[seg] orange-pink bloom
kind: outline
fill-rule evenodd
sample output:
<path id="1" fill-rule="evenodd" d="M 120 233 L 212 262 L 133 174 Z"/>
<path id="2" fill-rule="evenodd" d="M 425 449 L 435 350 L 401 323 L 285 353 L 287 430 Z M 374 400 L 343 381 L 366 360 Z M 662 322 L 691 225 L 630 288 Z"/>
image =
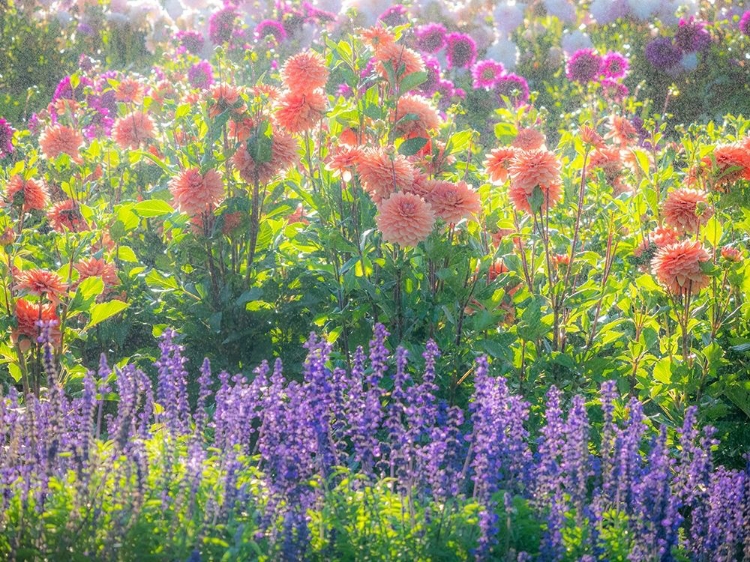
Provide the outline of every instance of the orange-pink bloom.
<path id="1" fill-rule="evenodd" d="M 336 150 L 333 154 L 329 155 L 325 168 L 330 171 L 334 177 L 340 177 L 345 182 L 351 181 L 358 161 L 362 153 L 361 148 L 344 145 Z"/>
<path id="2" fill-rule="evenodd" d="M 296 54 L 290 57 L 283 66 L 281 70 L 282 80 L 285 86 L 290 90 L 300 93 L 310 93 L 319 88 L 325 87 L 328 78 L 329 72 L 324 59 L 321 55 L 313 51 L 305 51 Z"/>
<path id="3" fill-rule="evenodd" d="M 378 62 L 376 69 L 384 78 L 388 78 L 388 73 L 386 69 L 385 62 L 389 63 L 395 74 L 396 81 L 399 81 L 406 76 L 416 72 L 421 72 L 425 70 L 424 61 L 420 54 L 413 50 L 398 44 L 393 43 L 389 44 L 383 44 L 375 50 L 374 57 Z"/>
<path id="4" fill-rule="evenodd" d="M 529 150 L 536 150 L 541 148 L 544 146 L 546 139 L 544 134 L 532 128 L 521 128 L 512 142 L 512 146 L 519 149 L 528 151 Z"/>
<path id="5" fill-rule="evenodd" d="M 407 189 L 414 179 L 416 172 L 408 160 L 402 155 L 392 155 L 382 148 L 363 150 L 358 163 L 357 170 L 364 189 L 368 192 L 373 201 L 377 204 L 394 192 Z"/>
<path id="6" fill-rule="evenodd" d="M 150 139 L 154 138 L 154 123 L 150 116 L 144 112 L 140 111 L 136 111 L 115 120 L 112 130 L 112 134 L 117 145 L 124 149 L 130 148 L 137 149 L 141 144 Z"/>
<path id="7" fill-rule="evenodd" d="M 22 211 L 27 212 L 33 210 L 42 210 L 46 207 L 48 199 L 48 195 L 46 187 L 43 183 L 32 178 L 25 180 L 19 175 L 14 175 L 8 183 L 6 193 L 11 204 L 15 204 L 22 205 Z"/>
<path id="8" fill-rule="evenodd" d="M 540 188 L 543 197 L 542 204 L 542 211 L 554 205 L 559 199 L 561 195 L 560 178 L 560 163 L 552 152 L 545 150 L 534 150 L 532 151 L 519 151 L 509 168 L 509 174 L 511 178 L 511 185 L 509 189 L 509 196 L 515 207 L 520 210 L 531 212 L 530 200 L 536 187 Z"/>
<path id="9" fill-rule="evenodd" d="M 299 159 L 297 140 L 292 136 L 280 130 L 275 130 L 272 137 L 271 154 L 270 162 L 256 163 L 248 151 L 243 147 L 239 148 L 235 153 L 232 159 L 242 178 L 249 183 L 254 183 L 257 175 L 258 182 L 262 184 L 270 181 L 277 174 L 282 172 L 295 164 Z"/>
<path id="10" fill-rule="evenodd" d="M 184 170 L 169 182 L 169 188 L 179 209 L 191 216 L 199 215 L 205 212 L 211 212 L 224 197 L 224 187 L 221 174 L 210 168 L 203 175 L 197 167 Z"/>
<path id="11" fill-rule="evenodd" d="M 40 148 L 46 159 L 53 159 L 62 154 L 68 154 L 74 162 L 79 163 L 82 161 L 79 151 L 80 147 L 84 144 L 84 139 L 81 133 L 70 127 L 58 124 L 47 128 L 40 134 L 39 141 Z"/>
<path id="12" fill-rule="evenodd" d="M 288 91 L 280 98 L 275 115 L 276 122 L 286 131 L 292 133 L 298 133 L 310 130 L 322 120 L 327 108 L 327 98 L 322 91 L 305 92 Z"/>
<path id="13" fill-rule="evenodd" d="M 602 169 L 606 178 L 609 183 L 613 183 L 623 171 L 623 164 L 621 156 L 621 152 L 618 148 L 602 147 L 591 152 L 589 158 L 589 167 Z"/>
<path id="14" fill-rule="evenodd" d="M 239 89 L 231 85 L 224 83 L 213 84 L 210 90 L 210 97 L 212 101 L 209 110 L 209 117 L 214 118 L 230 108 L 233 114 L 240 115 L 245 112 L 246 106 L 242 100 Z"/>
<path id="15" fill-rule="evenodd" d="M 55 203 L 47 213 L 47 217 L 53 229 L 58 232 L 63 232 L 67 230 L 74 232 L 79 232 L 88 230 L 88 225 L 81 213 L 78 205 L 74 200 L 68 199 L 60 202 Z"/>
<path id="16" fill-rule="evenodd" d="M 39 269 L 33 269 L 20 272 L 16 285 L 16 289 L 22 293 L 37 296 L 46 296 L 55 303 L 67 293 L 67 284 L 55 273 L 50 271 Z"/>
<path id="17" fill-rule="evenodd" d="M 712 155 L 707 156 L 702 159 L 702 163 L 710 169 L 717 188 L 721 190 L 725 189 L 727 185 L 742 179 L 750 180 L 750 148 L 735 144 L 729 144 L 716 146 Z"/>
<path id="18" fill-rule="evenodd" d="M 131 78 L 125 78 L 119 83 L 115 89 L 115 97 L 118 101 L 135 103 L 141 100 L 144 88 L 140 82 Z"/>
<path id="19" fill-rule="evenodd" d="M 12 332 L 11 336 L 14 343 L 17 342 L 21 345 L 20 338 L 23 337 L 36 343 L 37 338 L 41 335 L 41 328 L 36 325 L 38 321 L 48 322 L 53 321 L 58 323 L 50 329 L 50 335 L 51 343 L 55 346 L 59 346 L 61 342 L 61 333 L 59 325 L 59 319 L 56 313 L 55 305 L 51 303 L 39 304 L 30 302 L 24 299 L 17 299 L 15 305 L 15 315 L 17 327 Z M 21 349 L 28 348 L 30 342 L 24 342 Z"/>
<path id="20" fill-rule="evenodd" d="M 709 262 L 711 258 L 710 254 L 703 248 L 699 242 L 690 240 L 685 240 L 660 248 L 652 260 L 652 271 L 662 285 L 670 292 L 675 295 L 695 294 L 708 285 L 710 281 L 709 276 L 702 270 L 702 264 Z"/>
<path id="21" fill-rule="evenodd" d="M 735 247 L 727 245 L 721 248 L 721 257 L 727 261 L 734 263 L 738 263 L 742 260 L 742 256 L 740 250 Z"/>
<path id="22" fill-rule="evenodd" d="M 705 225 L 708 220 L 713 214 L 713 210 L 708 203 L 706 195 L 698 191 L 684 188 L 669 192 L 663 204 L 662 211 L 666 224 L 678 232 L 687 232 L 694 233 L 698 231 L 701 225 Z"/>
<path id="23" fill-rule="evenodd" d="M 407 94 L 399 98 L 396 109 L 392 114 L 392 121 L 396 123 L 395 131 L 398 136 L 410 138 L 417 136 L 427 138 L 430 136 L 428 131 L 433 131 L 438 129 L 441 121 L 436 110 L 428 100 L 421 96 Z"/>
<path id="24" fill-rule="evenodd" d="M 394 193 L 379 205 L 379 213 L 376 217 L 376 223 L 383 236 L 384 240 L 398 245 L 411 247 L 426 239 L 432 231 L 435 220 L 435 215 L 429 204 L 420 197 L 414 194 L 402 192 Z"/>
<path id="25" fill-rule="evenodd" d="M 119 280 L 116 267 L 111 263 L 106 262 L 102 259 L 91 257 L 93 258 L 84 259 L 74 264 L 74 268 L 79 272 L 79 283 L 84 280 L 91 277 L 97 277 L 101 278 L 106 289 L 114 287 L 119 284 Z"/>
<path id="26" fill-rule="evenodd" d="M 503 184 L 508 178 L 509 172 L 509 168 L 518 152 L 518 149 L 511 147 L 500 147 L 491 151 L 486 158 L 483 164 L 489 177 L 491 182 L 497 185 Z"/>
<path id="27" fill-rule="evenodd" d="M 449 223 L 455 224 L 464 218 L 468 218 L 480 214 L 482 209 L 479 194 L 462 181 L 455 183 L 439 180 L 433 180 L 425 197 L 437 216 Z"/>

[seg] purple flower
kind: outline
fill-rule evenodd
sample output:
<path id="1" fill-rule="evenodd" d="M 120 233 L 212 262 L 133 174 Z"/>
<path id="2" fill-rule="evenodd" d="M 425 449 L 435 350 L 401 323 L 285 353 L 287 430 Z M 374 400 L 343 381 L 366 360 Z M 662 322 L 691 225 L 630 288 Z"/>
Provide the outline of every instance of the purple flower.
<path id="1" fill-rule="evenodd" d="M 514 73 L 510 73 L 499 77 L 493 91 L 498 95 L 500 105 L 504 103 L 503 98 L 505 97 L 509 99 L 512 106 L 517 107 L 527 102 L 529 98 L 529 89 L 526 80 L 522 77 Z"/>
<path id="2" fill-rule="evenodd" d="M 468 35 L 456 32 L 448 34 L 445 38 L 447 43 L 446 56 L 448 63 L 448 68 L 468 68 L 472 66 L 477 56 L 477 50 L 475 41 Z"/>
<path id="3" fill-rule="evenodd" d="M 674 41 L 677 47 L 686 53 L 701 52 L 708 48 L 711 43 L 711 38 L 710 34 L 705 28 L 705 23 L 700 21 L 695 21 L 692 16 L 688 21 L 680 19 L 679 26 L 674 37 Z"/>
<path id="4" fill-rule="evenodd" d="M 13 135 L 15 131 L 5 119 L 0 118 L 0 158 L 4 158 L 13 153 L 14 149 L 12 142 Z"/>
<path id="5" fill-rule="evenodd" d="M 645 56 L 649 63 L 658 70 L 663 71 L 667 71 L 678 65 L 682 58 L 682 51 L 675 45 L 671 39 L 664 37 L 659 37 L 647 44 L 645 48 Z"/>
<path id="6" fill-rule="evenodd" d="M 213 70 L 211 65 L 207 60 L 203 60 L 191 66 L 191 67 L 188 71 L 188 81 L 191 87 L 204 90 L 209 88 L 213 82 Z"/>
<path id="7" fill-rule="evenodd" d="M 384 23 L 385 25 L 393 27 L 402 25 L 408 22 L 407 10 L 403 5 L 395 4 L 386 10 L 379 16 L 378 20 Z"/>
<path id="8" fill-rule="evenodd" d="M 497 84 L 498 80 L 504 71 L 503 65 L 493 60 L 483 60 L 477 62 L 472 68 L 471 72 L 473 80 L 473 87 L 476 89 L 482 88 L 487 89 L 491 89 Z"/>
<path id="9" fill-rule="evenodd" d="M 205 43 L 205 39 L 201 33 L 193 30 L 189 30 L 185 31 L 180 31 L 176 34 L 176 38 L 185 50 L 193 54 L 199 53 L 202 49 Z"/>
<path id="10" fill-rule="evenodd" d="M 603 61 L 601 57 L 595 53 L 592 49 L 582 49 L 575 52 L 568 61 L 566 73 L 569 80 L 584 84 L 596 79 L 602 70 Z"/>
<path id="11" fill-rule="evenodd" d="M 354 93 L 352 87 L 345 83 L 343 83 L 338 86 L 337 90 L 337 94 L 345 99 L 351 98 Z"/>
<path id="12" fill-rule="evenodd" d="M 425 53 L 433 54 L 443 49 L 446 45 L 446 36 L 447 30 L 442 24 L 436 23 L 431 23 L 417 27 L 415 31 L 416 41 L 416 47 L 421 51 Z"/>
<path id="13" fill-rule="evenodd" d="M 441 80 L 441 69 L 439 61 L 433 57 L 425 56 L 423 58 L 425 65 L 425 70 L 427 74 L 427 79 L 420 85 L 419 89 L 428 96 L 431 96 L 437 89 Z"/>
<path id="14" fill-rule="evenodd" d="M 627 87 L 621 83 L 610 79 L 605 78 L 601 80 L 600 84 L 602 88 L 603 95 L 607 98 L 617 102 L 621 101 L 628 95 L 629 91 Z"/>
<path id="15" fill-rule="evenodd" d="M 238 15 L 233 5 L 230 4 L 210 16 L 209 23 L 209 38 L 213 43 L 218 45 L 228 42 L 231 38 L 237 16 Z"/>
<path id="16" fill-rule="evenodd" d="M 273 36 L 279 44 L 287 38 L 287 34 L 282 23 L 274 20 L 262 20 L 256 27 L 254 33 L 257 39 L 261 39 L 269 35 Z"/>
<path id="17" fill-rule="evenodd" d="M 610 52 L 603 58 L 601 71 L 606 78 L 614 79 L 621 78 L 625 76 L 629 66 L 628 59 L 618 52 Z"/>
<path id="18" fill-rule="evenodd" d="M 750 36 L 750 10 L 747 10 L 742 16 L 739 22 L 739 28 L 742 33 L 747 36 Z"/>

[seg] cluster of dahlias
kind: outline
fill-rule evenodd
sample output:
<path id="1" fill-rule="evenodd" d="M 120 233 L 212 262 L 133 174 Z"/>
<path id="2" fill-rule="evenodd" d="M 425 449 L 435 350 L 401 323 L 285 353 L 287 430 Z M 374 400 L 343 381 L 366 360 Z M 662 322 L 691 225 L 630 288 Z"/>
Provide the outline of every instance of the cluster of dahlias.
<path id="1" fill-rule="evenodd" d="M 742 180 L 750 182 L 750 135 L 741 142 L 717 145 L 711 153 L 703 158 L 698 168 L 691 170 L 689 181 L 694 184 L 699 179 L 705 180 L 706 187 L 719 192 L 727 192 L 732 184 Z"/>
<path id="2" fill-rule="evenodd" d="M 705 194 L 699 191 L 686 188 L 682 188 L 670 192 L 664 201 L 661 210 L 665 224 L 646 237 L 634 253 L 638 257 L 650 258 L 651 271 L 665 289 L 675 296 L 680 297 L 696 294 L 710 283 L 710 279 L 704 270 L 704 265 L 711 261 L 711 255 L 696 239 L 701 227 L 705 225 L 713 214 L 713 209 L 710 205 Z"/>
<path id="3" fill-rule="evenodd" d="M 569 80 L 583 84 L 587 84 L 591 82 L 596 82 L 601 86 L 603 94 L 609 99 L 616 101 L 622 100 L 628 93 L 628 89 L 622 82 L 627 73 L 629 65 L 628 58 L 617 52 L 610 52 L 603 56 L 598 55 L 593 49 L 587 48 L 575 51 L 568 60 L 566 68 L 566 75 Z"/>
<path id="4" fill-rule="evenodd" d="M 281 72 L 283 84 L 286 89 L 280 96 L 276 113 L 276 120 L 283 129 L 291 133 L 299 133 L 308 131 L 315 127 L 323 118 L 327 107 L 327 98 L 323 90 L 328 79 L 329 72 L 322 56 L 313 51 L 305 51 L 290 57 L 283 66 Z"/>
<path id="5" fill-rule="evenodd" d="M 492 183 L 501 185 L 510 180 L 508 195 L 516 210 L 530 213 L 538 211 L 545 212 L 559 201 L 561 196 L 560 163 L 556 156 L 546 148 L 544 135 L 533 129 L 521 129 L 511 145 L 498 147 L 490 152 L 484 162 L 485 170 Z M 533 208 L 535 193 L 541 195 L 540 208 Z"/>
<path id="6" fill-rule="evenodd" d="M 478 215 L 481 211 L 480 195 L 463 181 L 455 182 L 439 179 L 431 179 L 416 168 L 409 159 L 401 155 L 393 154 L 387 148 L 369 148 L 361 151 L 355 165 L 363 187 L 378 207 L 376 222 L 384 240 L 403 246 L 415 246 L 429 236 L 433 229 L 436 219 L 441 219 L 450 224 L 455 224 L 464 219 Z"/>

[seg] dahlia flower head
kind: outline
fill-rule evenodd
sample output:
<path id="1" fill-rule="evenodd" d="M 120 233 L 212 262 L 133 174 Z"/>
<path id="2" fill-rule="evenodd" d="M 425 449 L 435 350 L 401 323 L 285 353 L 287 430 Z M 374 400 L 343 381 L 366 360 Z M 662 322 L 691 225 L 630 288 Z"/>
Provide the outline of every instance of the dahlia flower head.
<path id="1" fill-rule="evenodd" d="M 492 91 L 497 95 L 499 105 L 505 103 L 504 98 L 508 98 L 512 107 L 518 107 L 529 101 L 530 93 L 527 81 L 522 77 L 514 73 L 500 75 L 497 80 Z"/>
<path id="2" fill-rule="evenodd" d="M 741 32 L 746 36 L 750 36 L 750 10 L 745 11 L 740 20 L 738 25 Z"/>
<path id="3" fill-rule="evenodd" d="M 318 89 L 325 87 L 329 76 L 329 71 L 323 58 L 318 52 L 308 50 L 296 54 L 290 57 L 283 65 L 281 71 L 282 81 L 285 87 L 292 91 L 300 93 L 310 93 Z"/>
<path id="4" fill-rule="evenodd" d="M 446 45 L 446 40 L 447 30 L 442 24 L 436 23 L 431 23 L 419 26 L 415 30 L 415 45 L 419 51 L 429 54 L 434 54 L 442 50 Z"/>
<path id="5" fill-rule="evenodd" d="M 375 219 L 379 230 L 385 241 L 407 247 L 413 247 L 426 239 L 432 231 L 435 221 L 435 214 L 431 206 L 421 197 L 415 194 L 401 191 L 393 193 L 379 205 L 378 214 Z"/>
<path id="6" fill-rule="evenodd" d="M 406 94 L 398 99 L 397 106 L 392 114 L 393 122 L 396 123 L 395 130 L 398 136 L 409 138 L 416 136 L 429 138 L 429 132 L 438 130 L 441 124 L 441 120 L 436 109 L 428 99 L 418 95 Z"/>
<path id="7" fill-rule="evenodd" d="M 63 232 L 67 231 L 76 232 L 81 232 L 89 229 L 88 225 L 80 210 L 77 202 L 71 199 L 67 199 L 54 204 L 47 212 L 47 219 L 53 229 L 57 232 Z"/>
<path id="8" fill-rule="evenodd" d="M 502 64 L 490 59 L 485 59 L 475 63 L 471 70 L 474 89 L 483 89 L 490 90 L 497 84 L 505 69 Z"/>
<path id="9" fill-rule="evenodd" d="M 537 150 L 525 151 L 519 150 L 509 167 L 508 171 L 511 179 L 508 193 L 511 200 L 517 210 L 532 213 L 534 210 L 531 205 L 537 187 L 542 195 L 541 210 L 545 211 L 559 201 L 561 195 L 560 174 L 560 162 L 552 152 L 544 149 Z"/>
<path id="10" fill-rule="evenodd" d="M 169 189 L 179 209 L 192 217 L 206 213 L 211 213 L 224 197 L 224 185 L 221 175 L 218 171 L 210 169 L 203 173 L 197 168 L 189 168 L 182 171 L 169 182 Z"/>
<path id="11" fill-rule="evenodd" d="M 45 158 L 51 160 L 56 158 L 62 154 L 68 154 L 74 162 L 81 163 L 82 161 L 79 150 L 84 143 L 83 135 L 78 131 L 70 127 L 59 124 L 50 126 L 43 130 L 39 138 L 39 143 L 41 151 Z"/>
<path id="12" fill-rule="evenodd" d="M 136 149 L 149 140 L 154 138 L 155 134 L 155 126 L 153 121 L 149 115 L 142 111 L 135 111 L 115 120 L 112 130 L 112 135 L 117 145 L 124 149 Z"/>
<path id="13" fill-rule="evenodd" d="M 479 194 L 463 181 L 456 183 L 439 180 L 427 180 L 425 199 L 433 210 L 436 216 L 451 224 L 455 224 L 466 218 L 471 218 L 480 214 L 482 209 Z"/>
<path id="14" fill-rule="evenodd" d="M 290 90 L 283 94 L 276 104 L 275 120 L 277 124 L 290 133 L 301 133 L 313 129 L 323 118 L 327 109 L 327 96 L 320 90 L 305 92 Z"/>
<path id="15" fill-rule="evenodd" d="M 697 233 L 702 225 L 705 225 L 713 214 L 713 209 L 709 204 L 705 194 L 696 190 L 682 188 L 669 192 L 662 206 L 662 211 L 666 224 L 677 232 L 684 233 Z"/>
<path id="16" fill-rule="evenodd" d="M 476 44 L 472 37 L 466 34 L 456 32 L 446 35 L 446 56 L 448 68 L 469 68 L 474 64 L 477 54 L 477 49 Z"/>
<path id="17" fill-rule="evenodd" d="M 52 345 L 58 347 L 61 342 L 61 332 L 59 328 L 59 319 L 56 312 L 56 306 L 52 303 L 45 303 L 40 306 L 37 302 L 31 302 L 23 298 L 16 299 L 15 308 L 16 328 L 12 330 L 11 337 L 14 343 L 18 343 L 23 352 L 28 350 L 41 334 L 41 328 L 38 324 L 39 320 L 51 326 L 49 335 Z"/>
<path id="18" fill-rule="evenodd" d="M 672 294 L 676 296 L 683 296 L 696 294 L 710 284 L 710 277 L 703 271 L 703 264 L 708 264 L 711 260 L 710 254 L 699 242 L 687 239 L 658 249 L 652 261 L 652 272 L 661 284 Z"/>
<path id="19" fill-rule="evenodd" d="M 383 148 L 370 148 L 362 151 L 357 163 L 357 171 L 364 189 L 376 204 L 380 204 L 383 200 L 388 198 L 392 193 L 407 190 L 413 182 L 417 172 L 412 165 L 402 154 L 391 154 Z"/>
<path id="20" fill-rule="evenodd" d="M 46 297 L 52 302 L 56 303 L 67 294 L 68 286 L 59 275 L 54 272 L 40 269 L 32 269 L 30 270 L 22 271 L 18 276 L 15 289 L 24 295 L 31 295 L 39 297 Z"/>
<path id="21" fill-rule="evenodd" d="M 14 175 L 9 181 L 6 188 L 6 197 L 12 205 L 20 205 L 23 212 L 28 212 L 34 210 L 44 210 L 48 201 L 48 194 L 47 189 L 44 183 L 33 178 L 26 180 L 21 175 Z"/>
<path id="22" fill-rule="evenodd" d="M 583 49 L 575 52 L 570 58 L 567 64 L 566 75 L 569 80 L 584 84 L 595 80 L 602 73 L 603 63 L 603 59 L 591 49 Z"/>

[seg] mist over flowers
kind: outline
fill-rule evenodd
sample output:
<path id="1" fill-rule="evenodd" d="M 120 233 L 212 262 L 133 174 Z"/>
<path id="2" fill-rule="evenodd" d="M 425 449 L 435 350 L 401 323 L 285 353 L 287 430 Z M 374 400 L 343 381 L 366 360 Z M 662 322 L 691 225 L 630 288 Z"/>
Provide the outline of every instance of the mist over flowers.
<path id="1" fill-rule="evenodd" d="M 505 561 L 730 561 L 750 559 L 750 261 L 750 13 L 740 0 L 470 2 L 326 0 L 6 1 L 0 12 L 0 468 L 0 560 Z"/>

